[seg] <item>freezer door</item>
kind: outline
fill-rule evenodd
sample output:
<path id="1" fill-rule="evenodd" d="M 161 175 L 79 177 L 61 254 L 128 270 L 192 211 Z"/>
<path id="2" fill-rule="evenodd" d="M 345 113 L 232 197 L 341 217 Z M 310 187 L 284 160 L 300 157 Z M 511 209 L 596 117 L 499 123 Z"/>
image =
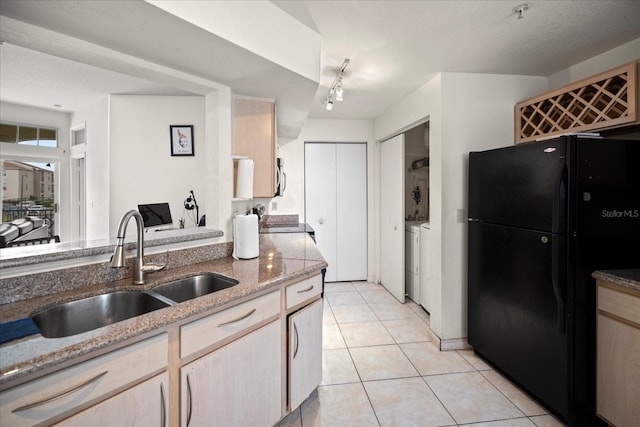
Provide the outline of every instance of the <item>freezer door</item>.
<path id="1" fill-rule="evenodd" d="M 502 224 L 557 233 L 564 233 L 566 229 L 566 196 L 567 192 L 566 179 L 566 139 L 556 139 L 548 141 L 525 144 L 480 152 L 471 152 L 469 156 L 469 219 L 491 223 Z"/>
<path id="2" fill-rule="evenodd" d="M 575 176 L 575 209 L 571 216 L 576 223 L 575 230 L 579 236 L 589 236 L 590 247 L 601 252 L 597 257 L 607 264 L 598 268 L 614 268 L 637 267 L 640 239 L 640 168 L 638 164 L 640 160 L 640 141 L 606 140 L 596 140 L 580 139 L 575 146 L 576 171 Z M 626 264 L 620 264 L 621 257 L 633 252 L 637 254 Z M 610 258 L 612 262 L 606 262 L 605 258 Z"/>
<path id="3" fill-rule="evenodd" d="M 540 232 L 476 222 L 470 222 L 469 228 L 468 315 L 468 338 L 475 351 L 488 360 L 525 389 L 566 419 L 568 415 L 568 405 L 569 381 L 567 320 L 570 306 L 567 302 L 565 261 L 566 255 L 566 237 Z"/>

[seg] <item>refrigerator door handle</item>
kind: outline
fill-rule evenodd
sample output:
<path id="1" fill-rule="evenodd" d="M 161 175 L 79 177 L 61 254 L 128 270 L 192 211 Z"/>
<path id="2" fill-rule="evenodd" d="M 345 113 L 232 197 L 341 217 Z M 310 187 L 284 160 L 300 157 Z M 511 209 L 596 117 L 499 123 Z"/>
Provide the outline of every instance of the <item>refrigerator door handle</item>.
<path id="1" fill-rule="evenodd" d="M 557 182 L 553 190 L 552 232 L 555 233 L 563 233 L 567 231 L 566 222 L 566 214 L 565 210 L 566 204 L 567 182 L 567 166 L 564 157 L 561 157 L 562 165 Z"/>
<path id="2" fill-rule="evenodd" d="M 563 334 L 565 333 L 565 305 L 563 293 L 565 287 L 563 285 L 565 276 L 561 266 L 564 265 L 565 259 L 565 255 L 564 244 L 561 245 L 561 237 L 557 236 L 552 236 L 552 283 L 557 309 L 557 323 L 558 331 Z"/>

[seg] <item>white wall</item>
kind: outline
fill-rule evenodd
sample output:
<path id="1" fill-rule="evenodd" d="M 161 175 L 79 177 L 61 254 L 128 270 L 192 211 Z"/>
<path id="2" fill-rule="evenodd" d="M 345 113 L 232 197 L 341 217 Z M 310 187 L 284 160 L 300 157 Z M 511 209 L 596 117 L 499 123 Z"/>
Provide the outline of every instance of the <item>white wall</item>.
<path id="1" fill-rule="evenodd" d="M 55 228 L 62 241 L 68 241 L 70 235 L 69 206 L 69 162 L 64 153 L 69 150 L 69 137 L 70 117 L 69 113 L 43 109 L 9 103 L 0 102 L 0 117 L 3 121 L 51 127 L 58 129 L 58 148 L 35 147 L 13 144 L 8 144 L 2 147 L 2 158 L 11 158 L 21 160 L 45 159 L 57 162 L 57 176 L 55 184 L 56 199 L 59 207 L 59 211 L 56 218 Z"/>
<path id="2" fill-rule="evenodd" d="M 429 245 L 431 269 L 429 277 L 436 285 L 432 286 L 434 293 L 432 297 L 432 309 L 430 321 L 430 325 L 434 332 L 440 336 L 441 324 L 441 313 L 438 309 L 441 305 L 441 285 L 442 281 L 441 266 L 442 229 L 441 222 L 442 186 L 442 74 L 435 74 L 429 81 L 393 106 L 374 121 L 374 137 L 378 142 L 375 148 L 379 151 L 381 141 L 410 128 L 418 122 L 429 119 L 429 156 L 430 160 L 429 177 L 429 220 L 430 224 Z M 376 247 L 376 266 L 380 264 L 380 249 Z M 376 223 L 375 234 L 379 235 L 380 225 Z M 376 276 L 380 278 L 380 269 L 376 267 Z M 380 187 L 379 180 L 376 185 L 376 193 Z M 376 210 L 380 208 L 379 201 Z"/>
<path id="3" fill-rule="evenodd" d="M 548 77 L 548 90 L 552 90 L 579 80 L 590 77 L 601 72 L 617 67 L 626 63 L 640 59 L 640 37 L 627 43 L 615 48 L 589 59 L 553 74 Z"/>
<path id="4" fill-rule="evenodd" d="M 137 208 L 138 203 L 150 203 L 169 202 L 174 225 L 178 227 L 178 220 L 182 217 L 186 218 L 186 227 L 195 227 L 191 214 L 184 210 L 183 203 L 191 190 L 193 190 L 200 206 L 200 215 L 206 214 L 205 205 L 207 182 L 207 141 L 205 137 L 205 98 L 200 96 L 152 96 L 112 95 L 110 101 L 110 123 L 109 127 L 110 147 L 110 176 L 109 193 L 110 197 L 109 222 L 110 236 L 115 236 L 120 218 L 126 211 Z M 171 156 L 169 125 L 194 125 L 194 156 Z"/>
<path id="5" fill-rule="evenodd" d="M 450 73 L 444 73 L 442 78 L 443 92 L 442 115 L 443 119 L 442 138 L 442 196 L 441 200 L 442 230 L 442 299 L 441 303 L 442 323 L 439 336 L 444 339 L 463 338 L 467 336 L 467 224 L 457 222 L 457 209 L 464 209 L 466 221 L 467 212 L 468 152 L 512 145 L 514 141 L 514 106 L 519 100 L 531 97 L 545 90 L 547 82 L 545 77 Z"/>
<path id="6" fill-rule="evenodd" d="M 469 151 L 485 149 L 514 144 L 514 106 L 519 100 L 528 98 L 546 90 L 546 78 L 538 77 L 451 73 L 443 73 L 436 76 L 375 120 L 374 126 L 376 139 L 381 139 L 405 129 L 422 118 L 428 117 L 430 125 L 430 263 L 432 270 L 430 276 L 435 284 L 434 306 L 431 315 L 431 327 L 442 340 L 465 339 L 467 330 L 466 319 L 466 223 L 457 223 L 456 218 L 458 208 L 466 210 L 467 188 L 467 160 Z"/>
<path id="7" fill-rule="evenodd" d="M 287 176 L 287 186 L 283 196 L 271 199 L 277 203 L 277 211 L 272 210 L 273 202 L 269 205 L 269 214 L 298 214 L 301 222 L 305 222 L 304 175 L 304 142 L 367 142 L 367 175 L 368 253 L 368 280 L 375 280 L 375 240 L 377 234 L 374 230 L 377 216 L 375 207 L 376 201 L 376 151 L 373 136 L 373 123 L 369 120 L 349 120 L 307 119 L 298 139 L 287 142 L 280 141 L 280 156 L 285 160 L 285 172 Z"/>
<path id="8" fill-rule="evenodd" d="M 71 114 L 71 129 L 81 125 L 86 125 L 86 152 L 85 156 L 86 196 L 86 239 L 89 240 L 106 238 L 110 237 L 109 230 L 109 97 L 106 95 L 96 103 Z"/>

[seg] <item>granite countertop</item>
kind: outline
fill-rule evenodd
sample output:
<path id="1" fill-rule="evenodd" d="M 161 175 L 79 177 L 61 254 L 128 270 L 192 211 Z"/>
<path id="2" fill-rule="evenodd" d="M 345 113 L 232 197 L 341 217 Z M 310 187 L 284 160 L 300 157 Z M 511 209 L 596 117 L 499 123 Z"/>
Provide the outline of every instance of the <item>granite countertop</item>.
<path id="1" fill-rule="evenodd" d="M 130 278 L 118 281 L 106 287 L 94 285 L 64 292 L 13 302 L 0 306 L 1 321 L 5 322 L 29 316 L 33 312 L 51 305 L 107 292 L 126 290 L 147 290 L 166 282 L 204 272 L 214 272 L 240 280 L 238 285 L 182 303 L 155 311 L 104 327 L 65 338 L 45 338 L 39 334 L 8 342 L 0 346 L 0 385 L 17 380 L 25 376 L 107 347 L 175 324 L 184 323 L 195 316 L 216 311 L 277 289 L 282 285 L 296 279 L 303 279 L 319 272 L 328 265 L 312 239 L 306 234 L 265 234 L 260 236 L 260 257 L 249 260 L 239 260 L 229 257 L 207 261 L 150 274 L 145 285 L 133 286 Z"/>
<path id="2" fill-rule="evenodd" d="M 261 225 L 259 230 L 260 234 L 273 233 L 313 233 L 314 229 L 306 223 L 296 223 L 294 224 L 261 224 Z"/>
<path id="3" fill-rule="evenodd" d="M 640 268 L 635 269 L 607 270 L 594 272 L 592 276 L 597 279 L 608 281 L 621 286 L 635 290 L 640 292 Z"/>

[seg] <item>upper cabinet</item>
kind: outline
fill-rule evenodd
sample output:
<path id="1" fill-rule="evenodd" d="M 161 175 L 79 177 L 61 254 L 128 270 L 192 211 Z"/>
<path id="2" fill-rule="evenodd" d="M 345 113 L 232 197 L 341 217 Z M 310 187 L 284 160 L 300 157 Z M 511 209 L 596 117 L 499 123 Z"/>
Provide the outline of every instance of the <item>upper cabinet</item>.
<path id="1" fill-rule="evenodd" d="M 245 156 L 254 160 L 253 198 L 273 198 L 276 190 L 276 146 L 275 123 L 275 105 L 273 101 L 239 97 L 234 97 L 234 114 L 233 155 L 238 156 Z"/>
<path id="2" fill-rule="evenodd" d="M 639 96 L 640 87 L 637 67 L 640 62 L 636 61 L 619 67 L 516 104 L 515 113 L 515 136 L 516 143 L 529 142 L 570 132 L 590 132 L 640 123 Z"/>

